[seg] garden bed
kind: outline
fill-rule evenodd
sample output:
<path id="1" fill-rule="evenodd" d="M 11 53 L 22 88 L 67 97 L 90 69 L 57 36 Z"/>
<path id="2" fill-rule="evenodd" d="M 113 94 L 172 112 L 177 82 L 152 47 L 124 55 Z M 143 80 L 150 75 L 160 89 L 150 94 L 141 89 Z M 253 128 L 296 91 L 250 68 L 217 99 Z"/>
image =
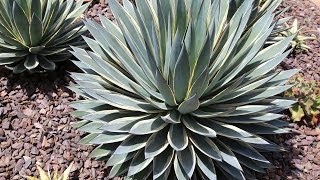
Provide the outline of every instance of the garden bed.
<path id="1" fill-rule="evenodd" d="M 73 110 L 67 104 L 80 98 L 65 87 L 71 80 L 67 72 L 76 70 L 72 63 L 68 62 L 55 73 L 43 74 L 28 74 L 14 75 L 6 69 L 0 69 L 0 180 L 13 179 L 21 179 L 21 175 L 37 175 L 35 163 L 38 162 L 45 169 L 65 169 L 71 161 L 75 161 L 72 171 L 71 179 L 107 179 L 108 171 L 104 163 L 93 160 L 87 156 L 93 148 L 77 144 L 83 134 L 77 130 L 70 127 L 70 123 L 77 121 L 68 114 Z M 272 137 L 288 151 L 281 153 L 270 153 L 266 155 L 276 167 L 269 170 L 267 175 L 258 175 L 259 179 L 317 179 L 320 175 L 320 129 L 311 129 L 303 125 L 290 124 L 294 134 Z M 309 53 L 293 54 L 285 60 L 282 68 L 300 68 L 304 77 L 320 81 L 320 43 L 318 39 L 306 42 L 312 49 Z M 283 6 L 293 6 L 287 15 L 296 17 L 304 31 L 308 31 L 308 35 L 314 34 L 320 38 L 320 11 L 317 6 L 308 0 L 286 0 Z M 87 16 L 98 20 L 97 14 L 102 13 L 111 18 L 110 10 L 104 5 L 95 5 L 88 11 Z"/>

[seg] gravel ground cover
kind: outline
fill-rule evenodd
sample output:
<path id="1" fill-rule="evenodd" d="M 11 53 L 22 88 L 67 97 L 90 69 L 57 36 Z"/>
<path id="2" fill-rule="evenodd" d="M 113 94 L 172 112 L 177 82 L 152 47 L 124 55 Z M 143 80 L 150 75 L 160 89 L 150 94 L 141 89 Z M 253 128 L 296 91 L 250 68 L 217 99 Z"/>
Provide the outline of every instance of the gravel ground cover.
<path id="1" fill-rule="evenodd" d="M 22 179 L 21 175 L 37 175 L 35 164 L 39 163 L 44 169 L 65 169 L 73 160 L 75 164 L 72 170 L 71 179 L 107 179 L 108 170 L 103 162 L 94 161 L 87 156 L 93 148 L 77 144 L 83 134 L 70 126 L 70 123 L 77 121 L 68 114 L 73 110 L 67 104 L 80 98 L 64 87 L 71 82 L 67 72 L 77 70 L 71 63 L 67 63 L 55 73 L 43 74 L 28 74 L 14 75 L 8 70 L 0 69 L 0 180 L 15 179 Z M 257 174 L 258 179 L 298 179 L 315 180 L 320 179 L 320 130 L 309 128 L 303 125 L 289 124 L 294 133 L 270 138 L 277 141 L 287 151 L 280 153 L 270 153 L 266 154 L 276 167 L 269 170 L 267 175 Z M 296 17 L 304 31 L 309 35 L 313 34 L 320 38 L 320 9 L 309 0 L 286 0 L 282 6 L 293 6 L 287 15 Z M 283 64 L 282 68 L 300 68 L 303 75 L 308 78 L 320 81 L 320 40 L 313 40 L 306 43 L 313 48 L 311 52 L 300 54 L 292 54 Z M 85 16 L 99 21 L 98 14 L 105 15 L 112 19 L 112 14 L 106 3 L 105 5 L 99 4 L 93 5 L 87 12 Z"/>

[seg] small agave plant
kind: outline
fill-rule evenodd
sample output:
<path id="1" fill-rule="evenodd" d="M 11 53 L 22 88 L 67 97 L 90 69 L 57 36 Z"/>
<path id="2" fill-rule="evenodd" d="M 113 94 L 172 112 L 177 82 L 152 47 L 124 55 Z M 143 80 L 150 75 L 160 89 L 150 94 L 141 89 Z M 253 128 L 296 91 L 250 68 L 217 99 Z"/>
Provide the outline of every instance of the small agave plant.
<path id="1" fill-rule="evenodd" d="M 291 42 L 291 46 L 295 52 L 301 52 L 308 51 L 312 49 L 311 47 L 307 45 L 307 41 L 309 40 L 313 40 L 317 39 L 314 35 L 312 36 L 307 36 L 303 34 L 306 33 L 300 30 L 302 29 L 299 29 L 299 24 L 297 19 L 293 20 L 292 26 L 289 25 L 288 22 L 291 18 L 290 17 L 286 17 L 279 20 L 278 23 L 277 30 L 273 32 L 271 36 L 269 38 L 267 43 L 272 44 L 279 41 L 291 36 L 294 36 L 294 38 Z"/>
<path id="2" fill-rule="evenodd" d="M 32 71 L 50 71 L 56 69 L 56 62 L 64 61 L 71 57 L 69 45 L 81 47 L 85 47 L 85 42 L 81 39 L 81 35 L 86 31 L 82 22 L 78 19 L 90 4 L 83 5 L 83 0 L 78 1 L 72 0 L 0 0 L 0 65 L 4 65 L 15 73 L 21 73 L 27 70 Z"/>
<path id="3" fill-rule="evenodd" d="M 44 171 L 39 165 L 37 165 L 37 169 L 39 173 L 39 178 L 35 177 L 27 176 L 23 176 L 28 180 L 68 180 L 70 175 L 73 164 L 73 161 L 63 173 L 64 174 L 60 175 L 59 176 L 58 171 L 54 171 L 52 174 L 48 169 L 48 172 Z"/>
<path id="4" fill-rule="evenodd" d="M 287 49 L 294 35 L 266 47 L 265 43 L 275 26 L 274 12 L 282 0 L 267 1 L 263 11 L 258 10 L 259 0 L 234 1 L 218 0 L 166 0 L 138 0 L 135 5 L 127 0 L 123 0 L 123 7 L 115 0 L 110 0 L 109 3 L 116 19 L 116 24 L 101 16 L 102 26 L 91 20 L 84 22 L 94 38 L 84 38 L 93 51 L 88 51 L 73 46 L 73 53 L 80 61 L 74 62 L 84 73 L 71 73 L 76 83 L 69 88 L 87 99 L 70 104 L 77 110 L 72 114 L 82 120 L 73 125 L 90 134 L 81 140 L 82 144 L 99 145 L 90 155 L 99 160 L 107 160 L 107 166 L 112 167 L 109 177 L 124 176 L 130 179 L 171 179 L 185 180 L 190 179 L 245 179 L 245 177 L 253 177 L 252 171 L 265 172 L 265 168 L 273 166 L 259 151 L 277 151 L 282 149 L 278 146 L 261 136 L 267 134 L 279 134 L 288 132 L 284 127 L 286 123 L 278 119 L 283 116 L 279 112 L 288 108 L 295 102 L 276 96 L 292 86 L 286 85 L 288 78 L 295 74 L 297 70 L 277 72 L 273 70 L 291 51 Z"/>

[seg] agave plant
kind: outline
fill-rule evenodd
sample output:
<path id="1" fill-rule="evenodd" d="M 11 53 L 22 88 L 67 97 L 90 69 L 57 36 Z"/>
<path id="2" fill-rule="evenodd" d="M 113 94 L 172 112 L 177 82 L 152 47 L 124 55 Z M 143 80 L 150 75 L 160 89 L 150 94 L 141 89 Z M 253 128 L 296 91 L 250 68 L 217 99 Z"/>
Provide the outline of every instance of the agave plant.
<path id="1" fill-rule="evenodd" d="M 73 61 L 84 73 L 72 73 L 75 84 L 69 85 L 71 89 L 87 99 L 70 104 L 76 109 L 72 114 L 82 120 L 73 125 L 90 134 L 81 139 L 81 144 L 98 145 L 90 156 L 100 160 L 107 160 L 106 164 L 111 167 L 110 178 L 120 175 L 139 180 L 151 178 L 156 179 L 245 179 L 245 175 L 253 171 L 263 172 L 272 165 L 259 151 L 276 151 L 282 148 L 261 136 L 265 134 L 276 134 L 289 132 L 285 128 L 286 123 L 278 119 L 283 116 L 277 113 L 291 106 L 295 102 L 275 96 L 292 87 L 285 82 L 298 71 L 296 70 L 277 72 L 272 70 L 291 52 L 286 50 L 294 36 L 288 37 L 268 47 L 264 46 L 267 39 L 275 27 L 274 12 L 282 0 L 275 0 L 262 12 L 254 9 L 260 0 L 233 1 L 217 0 L 170 0 L 166 1 L 154 0 L 138 0 L 135 5 L 126 0 L 121 5 L 115 0 L 110 0 L 109 4 L 116 18 L 116 24 L 101 16 L 102 26 L 88 19 L 85 23 L 93 38 L 83 38 L 93 51 L 88 51 L 73 46 L 73 54 L 81 61 Z"/>
<path id="2" fill-rule="evenodd" d="M 14 73 L 20 73 L 27 70 L 32 71 L 55 70 L 56 66 L 55 63 L 69 59 L 71 55 L 69 52 L 69 45 L 84 47 L 85 43 L 81 38 L 81 34 L 85 32 L 85 29 L 82 22 L 78 19 L 88 6 L 88 4 L 83 5 L 83 0 L 78 1 L 70 0 L 0 0 L 0 65 L 6 65 L 7 68 L 12 69 Z"/>
<path id="3" fill-rule="evenodd" d="M 290 36 L 295 35 L 295 38 L 292 40 L 291 45 L 293 49 L 297 52 L 300 52 L 307 51 L 311 50 L 311 47 L 306 44 L 306 41 L 310 40 L 314 40 L 316 39 L 315 35 L 311 36 L 305 36 L 304 33 L 299 28 L 298 20 L 296 19 L 293 20 L 292 26 L 288 25 L 288 23 L 283 20 L 290 20 L 287 18 L 283 18 L 282 20 L 284 23 L 279 26 L 279 31 L 275 32 L 274 33 L 269 39 L 269 43 L 271 43 L 271 44 L 275 42 L 283 39 Z"/>
<path id="4" fill-rule="evenodd" d="M 37 169 L 39 173 L 40 178 L 28 176 L 23 176 L 28 180 L 68 180 L 73 164 L 73 161 L 64 172 L 61 176 L 60 174 L 59 176 L 58 171 L 54 171 L 51 175 L 50 171 L 46 172 L 38 165 L 37 164 Z"/>

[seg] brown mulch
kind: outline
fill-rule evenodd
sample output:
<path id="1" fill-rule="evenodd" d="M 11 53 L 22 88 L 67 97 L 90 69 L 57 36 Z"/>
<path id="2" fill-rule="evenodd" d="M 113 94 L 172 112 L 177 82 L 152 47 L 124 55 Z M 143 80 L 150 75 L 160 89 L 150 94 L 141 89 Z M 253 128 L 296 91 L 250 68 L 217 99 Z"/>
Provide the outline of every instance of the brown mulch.
<path id="1" fill-rule="evenodd" d="M 105 163 L 92 160 L 87 156 L 93 148 L 77 144 L 83 134 L 77 130 L 70 127 L 70 123 L 77 121 L 68 114 L 73 110 L 67 104 L 80 98 L 65 87 L 71 80 L 66 72 L 76 70 L 70 62 L 54 73 L 44 74 L 29 74 L 13 75 L 10 71 L 0 68 L 0 180 L 22 179 L 21 175 L 38 175 L 35 165 L 37 161 L 45 169 L 65 169 L 71 161 L 75 162 L 72 173 L 71 179 L 107 179 L 107 169 Z M 258 174 L 258 179 L 278 180 L 283 179 L 298 179 L 315 180 L 320 179 L 320 129 L 312 129 L 302 125 L 291 124 L 294 134 L 278 136 L 272 138 L 288 151 L 281 153 L 271 153 L 265 154 L 275 166 L 265 175 Z M 286 0 L 283 5 L 292 7 L 288 14 L 297 18 L 303 30 L 320 37 L 320 10 L 308 0 Z M 285 60 L 286 67 L 302 69 L 301 73 L 308 78 L 320 81 L 320 40 L 307 41 L 308 45 L 312 47 L 312 51 L 300 54 L 294 54 Z M 96 4 L 87 11 L 86 17 L 99 21 L 98 14 L 103 14 L 110 18 L 112 17 L 110 9 L 106 5 Z"/>
<path id="2" fill-rule="evenodd" d="M 22 179 L 21 175 L 39 175 L 36 171 L 36 162 L 40 163 L 45 170 L 61 169 L 65 169 L 73 160 L 75 163 L 72 170 L 72 175 L 73 179 L 104 179 L 106 170 L 105 163 L 95 161 L 89 158 L 88 155 L 92 149 L 92 147 L 77 144 L 83 134 L 75 129 L 70 127 L 70 122 L 77 121 L 68 114 L 73 110 L 67 104 L 78 99 L 80 99 L 64 86 L 69 85 L 70 79 L 65 71 L 75 71 L 70 62 L 65 66 L 69 69 L 60 68 L 56 73 L 42 74 L 28 74 L 14 75 L 9 71 L 5 69 L 0 69 L 0 170 L 0 180 L 7 180 Z"/>
<path id="3" fill-rule="evenodd" d="M 292 68 L 296 68 L 301 69 L 301 74 L 306 78 L 312 80 L 320 81 L 320 8 L 316 4 L 309 0 L 287 0 L 283 2 L 282 7 L 286 7 L 291 6 L 291 8 L 284 16 L 288 17 L 289 16 L 293 16 L 293 18 L 297 18 L 302 32 L 307 36 L 314 36 L 318 39 L 312 40 L 308 40 L 306 43 L 312 48 L 309 52 L 299 53 L 298 54 L 292 53 L 285 61 L 287 67 Z"/>

